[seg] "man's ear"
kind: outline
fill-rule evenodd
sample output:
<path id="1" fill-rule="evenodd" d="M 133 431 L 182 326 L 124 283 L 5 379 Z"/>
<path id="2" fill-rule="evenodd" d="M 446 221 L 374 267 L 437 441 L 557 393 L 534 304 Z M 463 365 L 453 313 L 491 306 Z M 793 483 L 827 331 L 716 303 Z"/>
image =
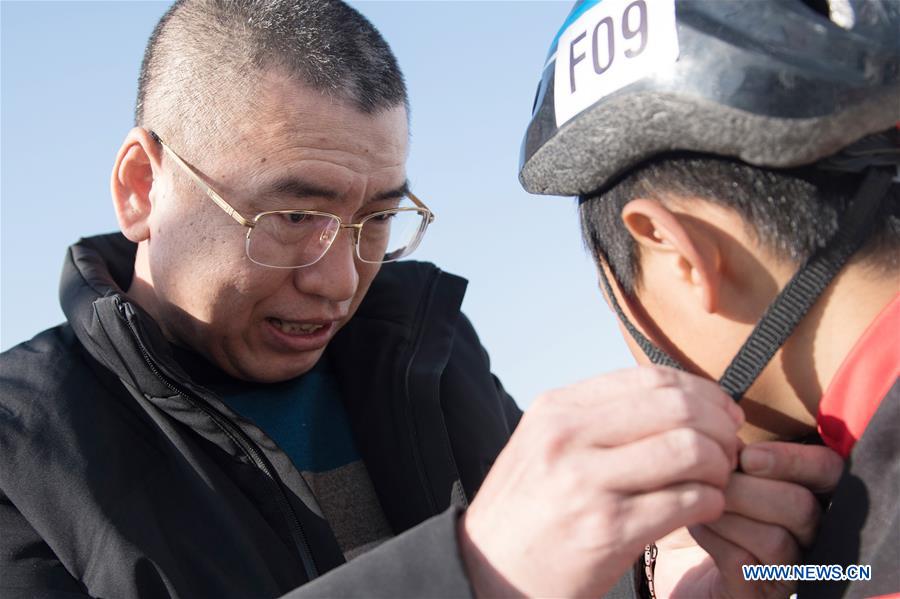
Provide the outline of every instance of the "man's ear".
<path id="1" fill-rule="evenodd" d="M 672 275 L 691 287 L 697 295 L 704 310 L 708 313 L 717 311 L 721 276 L 721 253 L 714 239 L 704 234 L 702 228 L 689 217 L 671 211 L 658 200 L 644 199 L 634 199 L 623 208 L 622 215 L 623 222 L 644 255 L 650 256 L 655 254 L 671 258 Z"/>
<path id="2" fill-rule="evenodd" d="M 111 177 L 111 193 L 120 229 L 127 238 L 135 243 L 150 239 L 149 217 L 152 209 L 151 192 L 155 175 L 160 171 L 161 147 L 150 135 L 148 131 L 140 127 L 134 127 L 127 135 L 117 155 Z"/>

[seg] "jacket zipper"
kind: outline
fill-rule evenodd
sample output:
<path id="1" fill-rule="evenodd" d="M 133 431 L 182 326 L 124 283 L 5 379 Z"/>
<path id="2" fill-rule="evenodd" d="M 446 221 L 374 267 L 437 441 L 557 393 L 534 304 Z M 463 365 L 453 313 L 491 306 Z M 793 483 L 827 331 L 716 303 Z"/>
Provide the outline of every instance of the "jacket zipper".
<path id="1" fill-rule="evenodd" d="M 302 524 L 290 504 L 281 482 L 266 458 L 251 439 L 239 428 L 200 397 L 180 388 L 159 370 L 139 335 L 132 319 L 135 313 L 129 303 L 121 301 L 120 297 L 114 297 L 115 302 L 140 350 L 145 362 L 152 372 L 165 386 L 186 399 L 193 407 L 205 413 L 244 453 L 265 475 L 275 493 L 280 509 L 288 523 L 292 538 L 299 553 L 308 580 L 311 581 L 318 577 L 318 570 L 311 552 Z"/>
<path id="2" fill-rule="evenodd" d="M 414 461 L 419 480 L 425 492 L 432 514 L 438 514 L 437 505 L 431 487 L 428 483 L 427 474 L 424 467 L 417 434 L 415 420 L 412 414 L 412 401 L 409 388 L 409 375 L 421 342 L 423 323 L 432 303 L 436 282 L 441 271 L 432 273 L 426 290 L 425 301 L 420 303 L 421 307 L 418 312 L 414 329 L 413 342 L 404 374 L 404 387 L 405 397 L 411 413 L 407 419 L 407 428 L 410 438 L 414 456 Z"/>

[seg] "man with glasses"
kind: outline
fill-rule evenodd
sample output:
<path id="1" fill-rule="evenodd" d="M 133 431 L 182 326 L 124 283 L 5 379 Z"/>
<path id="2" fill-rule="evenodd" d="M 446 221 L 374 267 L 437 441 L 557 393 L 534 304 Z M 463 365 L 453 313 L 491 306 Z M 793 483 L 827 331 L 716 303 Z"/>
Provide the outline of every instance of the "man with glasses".
<path id="1" fill-rule="evenodd" d="M 0 405 L 0 596 L 209 597 L 276 597 L 318 578 L 302 591 L 313 596 L 415 596 L 468 593 L 467 581 L 455 552 L 457 511 L 472 496 L 520 417 L 520 411 L 490 372 L 488 358 L 460 307 L 466 282 L 425 263 L 394 263 L 415 251 L 435 214 L 410 191 L 405 169 L 408 137 L 406 87 L 393 55 L 377 31 L 358 12 L 335 0 L 238 2 L 178 1 L 163 17 L 150 39 L 141 72 L 135 125 L 115 159 L 110 185 L 121 233 L 84 239 L 72 246 L 64 264 L 60 297 L 68 322 L 4 353 Z"/>

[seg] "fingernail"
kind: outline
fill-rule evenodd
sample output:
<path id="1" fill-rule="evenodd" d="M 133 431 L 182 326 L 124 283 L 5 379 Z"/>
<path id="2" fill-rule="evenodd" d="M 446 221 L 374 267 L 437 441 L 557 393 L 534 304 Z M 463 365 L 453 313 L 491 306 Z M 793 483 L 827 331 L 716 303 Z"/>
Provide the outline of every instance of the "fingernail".
<path id="1" fill-rule="evenodd" d="M 736 403 L 731 403 L 731 413 L 736 422 L 739 426 L 743 425 L 745 421 L 745 415 L 743 409 Z"/>
<path id="2" fill-rule="evenodd" d="M 763 475 L 769 473 L 772 469 L 774 465 L 774 457 L 769 451 L 751 446 L 744 449 L 741 453 L 740 459 L 742 470 L 746 473 Z"/>

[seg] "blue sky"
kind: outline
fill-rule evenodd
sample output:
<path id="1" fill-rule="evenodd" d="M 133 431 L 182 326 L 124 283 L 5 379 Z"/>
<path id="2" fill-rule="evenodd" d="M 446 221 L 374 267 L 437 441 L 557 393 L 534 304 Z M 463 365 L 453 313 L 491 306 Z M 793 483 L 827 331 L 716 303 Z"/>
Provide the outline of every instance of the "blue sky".
<path id="1" fill-rule="evenodd" d="M 570 2 L 352 2 L 376 25 L 391 45 L 407 78 L 412 108 L 412 138 L 408 171 L 412 187 L 439 216 L 414 258 L 430 261 L 471 281 L 464 306 L 491 356 L 493 369 L 520 404 L 526 407 L 540 392 L 633 363 L 597 287 L 594 269 L 580 242 L 574 199 L 531 196 L 521 190 L 517 180 L 518 150 L 548 46 L 570 8 Z M 0 101 L 0 350 L 4 350 L 63 320 L 58 303 L 58 279 L 66 247 L 80 237 L 117 229 L 107 186 L 115 153 L 132 123 L 135 87 L 145 41 L 168 4 L 155 2 L 5 2 L 0 3 L 2 30 L 2 75 Z"/>

